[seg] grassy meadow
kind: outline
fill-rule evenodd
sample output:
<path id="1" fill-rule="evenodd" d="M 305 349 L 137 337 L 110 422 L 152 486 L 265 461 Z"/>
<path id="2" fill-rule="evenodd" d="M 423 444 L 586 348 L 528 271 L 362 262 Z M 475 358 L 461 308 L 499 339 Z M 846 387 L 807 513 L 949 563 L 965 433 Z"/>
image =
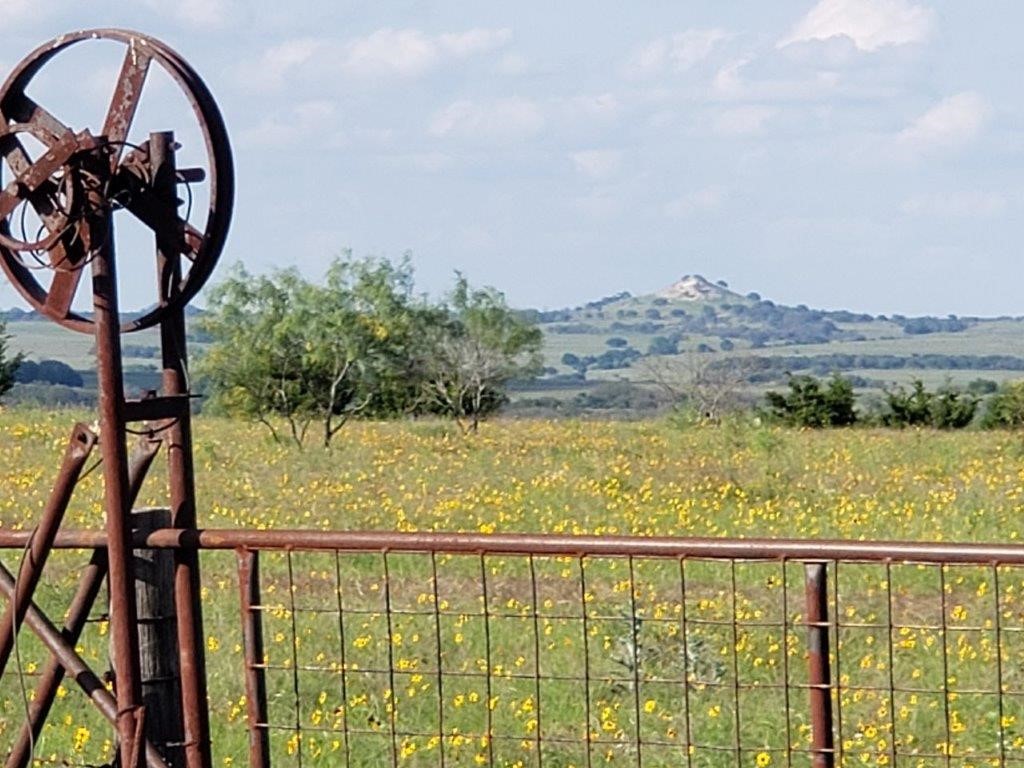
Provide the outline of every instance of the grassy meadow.
<path id="1" fill-rule="evenodd" d="M 606 559 L 280 553 L 263 557 L 263 614 L 274 765 L 480 765 L 523 766 L 652 765 L 806 765 L 809 738 L 802 567 L 799 563 L 728 563 Z M 1009 542 L 1020 536 L 1024 506 L 1024 437 L 1014 433 L 863 430 L 795 431 L 746 422 L 701 428 L 669 423 L 493 421 L 468 438 L 443 422 L 357 423 L 346 428 L 330 452 L 274 444 L 257 427 L 202 416 L 195 424 L 199 515 L 203 527 L 291 528 L 974 541 Z M 997 765 L 1024 759 L 1024 570 L 1001 567 L 893 566 L 844 565 L 830 574 L 841 655 L 832 665 L 839 684 L 837 729 L 843 765 Z M 203 554 L 204 602 L 216 766 L 246 765 L 247 749 L 235 554 Z M 0 526 L 17 529 L 34 524 L 76 413 L 0 411 Z M 36 757 L 97 763 L 111 759 L 110 732 L 77 691 L 63 688 Z M 37 600 L 59 617 L 87 553 L 55 553 Z M 95 471 L 81 483 L 67 518 L 70 527 L 98 527 L 102 521 L 101 480 Z M 6 675 L 0 687 L 0 745 L 9 743 L 22 720 L 23 701 L 17 676 Z M 78 645 L 95 669 L 106 669 L 106 623 L 98 616 Z M 19 647 L 27 684 L 44 655 L 26 632 Z M 164 503 L 159 462 L 140 499 L 140 507 Z M 7 552 L 3 563 L 15 570 L 19 553 Z"/>

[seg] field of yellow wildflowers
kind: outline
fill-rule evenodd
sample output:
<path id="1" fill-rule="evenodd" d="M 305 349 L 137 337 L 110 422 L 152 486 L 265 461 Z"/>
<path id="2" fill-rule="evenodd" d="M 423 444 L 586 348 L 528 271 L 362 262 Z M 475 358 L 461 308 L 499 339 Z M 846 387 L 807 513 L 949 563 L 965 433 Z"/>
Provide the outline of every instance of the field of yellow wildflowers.
<path id="1" fill-rule="evenodd" d="M 274 554 L 264 561 L 264 619 L 273 745 L 281 765 L 389 764 L 444 765 L 788 765 L 790 752 L 807 746 L 806 683 L 806 640 L 801 624 L 803 573 L 799 564 L 679 562 L 461 556 Z M 352 424 L 329 453 L 274 445 L 251 426 L 202 417 L 195 426 L 199 519 L 204 527 L 305 528 L 816 538 L 1012 541 L 1020 536 L 1024 490 L 1024 439 L 1012 433 L 859 430 L 803 432 L 751 424 L 682 429 L 663 422 L 493 422 L 466 439 L 439 423 Z M 844 764 L 999 765 L 1001 759 L 1024 756 L 1024 573 L 1004 568 L 843 565 L 831 609 L 842 619 L 839 734 Z M 203 555 L 203 597 L 217 766 L 243 765 L 246 752 L 237 580 L 233 553 Z M 29 528 L 39 514 L 74 413 L 0 412 L 0 526 Z M 64 688 L 36 756 L 102 762 L 111 758 L 110 730 L 71 688 Z M 59 617 L 86 553 L 55 553 L 38 601 Z M 99 472 L 83 481 L 67 517 L 71 527 L 99 527 L 102 516 Z M 16 675 L 0 684 L 0 744 L 8 744 L 23 719 L 24 698 Z M 91 623 L 79 649 L 96 668 L 106 668 L 106 624 Z M 27 633 L 18 649 L 27 684 L 45 655 Z M 143 491 L 140 507 L 165 501 L 158 468 Z M 19 552 L 0 555 L 12 570 Z"/>

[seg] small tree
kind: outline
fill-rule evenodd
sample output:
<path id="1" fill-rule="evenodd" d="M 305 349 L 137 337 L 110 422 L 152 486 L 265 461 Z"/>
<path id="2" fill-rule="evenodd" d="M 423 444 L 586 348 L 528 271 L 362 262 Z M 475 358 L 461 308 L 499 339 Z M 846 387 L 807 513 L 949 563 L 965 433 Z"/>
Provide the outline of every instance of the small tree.
<path id="1" fill-rule="evenodd" d="M 649 355 L 641 360 L 638 367 L 662 392 L 675 408 L 691 409 L 699 420 L 715 422 L 719 421 L 723 415 L 741 406 L 741 391 L 751 372 L 751 361 L 746 358 L 720 359 L 691 351 L 682 357 L 661 357 Z"/>
<path id="2" fill-rule="evenodd" d="M 284 418 L 294 442 L 301 446 L 312 423 L 317 422 L 322 426 L 322 444 L 327 447 L 341 428 L 354 416 L 375 407 L 379 416 L 412 407 L 417 389 L 411 378 L 410 341 L 413 335 L 412 278 L 407 260 L 396 266 L 387 261 L 338 259 L 330 266 L 321 285 L 308 282 L 292 269 L 257 278 L 239 268 L 213 291 L 203 325 L 214 341 L 199 365 L 212 391 L 213 401 L 229 412 L 247 416 L 267 425 L 276 441 L 279 437 L 271 416 Z"/>
<path id="3" fill-rule="evenodd" d="M 20 353 L 9 357 L 8 349 L 10 337 L 6 332 L 6 324 L 0 320 L 0 399 L 12 388 L 16 380 L 15 375 L 23 360 L 24 356 Z"/>
<path id="4" fill-rule="evenodd" d="M 795 426 L 818 428 L 847 426 L 856 423 L 855 400 L 852 383 L 835 373 L 824 387 L 818 379 L 807 375 L 788 375 L 789 392 L 782 394 L 772 391 L 765 394 L 771 414 L 785 423 Z"/>
<path id="5" fill-rule="evenodd" d="M 430 323 L 426 329 L 420 356 L 420 375 L 423 398 L 429 409 L 452 417 L 464 432 L 477 431 L 480 421 L 506 402 L 505 388 L 511 380 L 536 375 L 540 367 L 541 330 L 522 319 L 508 307 L 504 295 L 492 288 L 473 290 L 460 273 L 447 304 L 443 321 Z"/>

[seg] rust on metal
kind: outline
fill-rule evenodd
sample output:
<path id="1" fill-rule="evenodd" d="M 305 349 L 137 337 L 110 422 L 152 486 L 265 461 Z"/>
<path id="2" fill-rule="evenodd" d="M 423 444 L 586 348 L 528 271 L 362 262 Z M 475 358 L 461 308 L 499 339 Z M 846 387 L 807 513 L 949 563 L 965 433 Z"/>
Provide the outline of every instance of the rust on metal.
<path id="1" fill-rule="evenodd" d="M 0 622 L 0 676 L 5 669 L 15 642 L 15 636 L 31 601 L 74 490 L 86 462 L 96 443 L 96 435 L 84 425 L 79 423 L 73 429 L 55 484 L 43 513 L 39 524 L 33 532 L 18 573 L 16 598 L 8 604 Z"/>
<path id="2" fill-rule="evenodd" d="M 184 308 L 210 276 L 224 245 L 233 204 L 233 160 L 223 119 L 206 85 L 180 55 L 158 40 L 127 30 L 99 29 L 71 33 L 41 46 L 16 65 L 0 89 L 0 154 L 12 179 L 0 192 L 0 264 L 19 292 L 39 313 L 72 330 L 95 337 L 105 521 L 103 540 L 72 602 L 63 637 L 30 603 L 48 554 L 60 538 L 59 528 L 85 458 L 69 454 L 38 528 L 26 544 L 27 555 L 0 622 L 0 673 L 23 615 L 54 654 L 40 683 L 36 704 L 9 765 L 25 764 L 25 741 L 40 728 L 63 672 L 75 674 L 81 662 L 67 655 L 67 637 L 77 636 L 104 577 L 107 583 L 114 691 L 89 694 L 116 726 L 118 765 L 130 768 L 152 761 L 143 747 L 146 716 L 142 693 L 135 565 L 132 552 L 137 537 L 130 514 L 139 483 L 159 444 L 167 445 L 170 522 L 176 529 L 195 530 L 196 522 Z M 194 550 L 174 550 L 174 649 L 178 656 L 181 687 L 164 706 L 174 707 L 185 732 L 174 738 L 188 768 L 211 768 L 198 555 Z M 120 69 L 100 126 L 70 126 L 27 94 L 41 69 L 68 48 L 98 40 L 113 41 L 125 49 Z M 150 131 L 145 141 L 132 143 L 138 109 L 154 66 L 163 70 L 183 93 L 189 105 L 183 116 L 197 126 L 206 165 L 177 172 L 175 154 L 180 148 L 170 130 Z M 138 255 L 116 252 L 114 218 L 122 210 L 152 230 L 158 278 L 150 308 L 138 316 L 121 316 L 117 274 L 131 274 Z M 163 392 L 141 400 L 126 400 L 120 334 L 159 325 L 163 350 Z M 179 184 L 207 184 L 208 207 L 197 224 L 180 212 Z M 126 449 L 129 422 L 149 422 L 150 444 L 133 474 Z M 82 286 L 91 287 L 91 312 L 78 311 Z M 30 237 L 24 230 L 28 211 L 43 225 Z"/>
<path id="3" fill-rule="evenodd" d="M 269 743 L 266 681 L 265 677 L 262 620 L 260 613 L 259 551 L 241 548 L 237 553 L 245 665 L 245 683 L 247 714 L 249 724 L 249 763 L 251 768 L 270 768 L 270 748 Z"/>
<path id="4" fill-rule="evenodd" d="M 40 675 L 31 703 L 28 722 L 24 723 L 14 746 L 8 757 L 5 768 L 26 768 L 31 758 L 31 746 L 39 736 L 66 671 L 57 656 L 51 655 Z M 76 643 L 84 628 L 107 575 L 107 554 L 105 548 L 95 549 L 80 579 L 78 588 L 69 606 L 61 634 L 72 644 Z M 160 447 L 160 442 L 144 439 L 138 442 L 132 454 L 129 476 L 129 498 L 132 505 L 137 499 L 144 481 Z"/>
<path id="5" fill-rule="evenodd" d="M 832 768 L 835 764 L 832 706 L 832 684 L 830 666 L 830 649 L 828 609 L 827 565 L 823 562 L 805 563 L 806 625 L 808 629 L 808 691 L 811 719 L 811 733 L 812 765 L 816 768 Z"/>

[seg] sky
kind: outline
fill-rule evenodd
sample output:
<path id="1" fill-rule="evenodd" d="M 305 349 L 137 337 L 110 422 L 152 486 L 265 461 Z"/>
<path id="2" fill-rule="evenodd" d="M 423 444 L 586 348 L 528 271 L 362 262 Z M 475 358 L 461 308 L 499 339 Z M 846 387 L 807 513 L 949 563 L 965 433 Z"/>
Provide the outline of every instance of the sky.
<path id="1" fill-rule="evenodd" d="M 1024 5 L 1017 0 L 776 0 L 772 2 L 481 2 L 213 0 L 0 0 L 0 71 L 5 73 L 32 48 L 62 32 L 89 27 L 123 26 L 156 36 L 181 53 L 203 77 L 221 107 L 231 136 L 237 175 L 236 209 L 220 268 L 241 260 L 254 273 L 294 266 L 313 279 L 340 253 L 396 259 L 410 251 L 418 289 L 438 296 L 451 286 L 457 269 L 474 284 L 497 286 L 515 307 L 568 307 L 625 290 L 638 294 L 656 291 L 691 272 L 789 304 L 902 314 L 1024 315 L 1020 251 L 1024 236 L 1024 45 Z M 85 52 L 40 77 L 38 100 L 75 127 L 105 105 L 121 54 L 105 62 Z M 186 153 L 195 149 L 195 131 L 172 85 L 153 77 L 136 130 L 178 130 Z M 126 224 L 118 258 L 125 306 L 148 304 L 149 245 Z M 0 279 L 0 306 L 22 306 L 6 280 Z"/>

